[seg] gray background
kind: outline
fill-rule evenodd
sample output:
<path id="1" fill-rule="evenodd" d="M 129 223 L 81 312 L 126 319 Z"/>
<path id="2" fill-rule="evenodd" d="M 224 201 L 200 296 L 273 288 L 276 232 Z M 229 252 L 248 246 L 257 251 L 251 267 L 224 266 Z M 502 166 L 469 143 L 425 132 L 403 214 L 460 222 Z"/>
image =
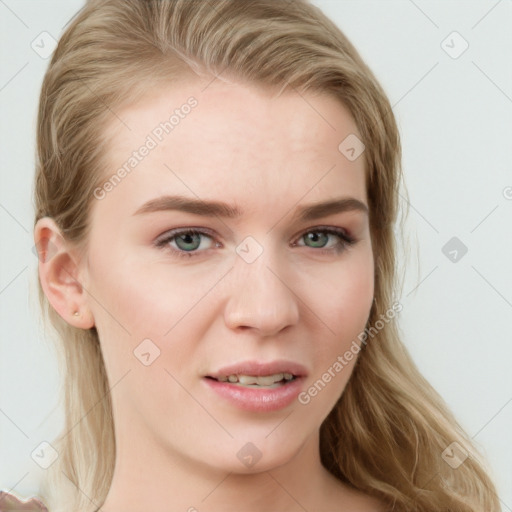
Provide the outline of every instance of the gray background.
<path id="1" fill-rule="evenodd" d="M 410 247 L 400 257 L 407 270 L 401 301 L 404 307 L 400 317 L 404 340 L 421 370 L 446 400 L 461 423 L 490 461 L 504 511 L 512 511 L 512 379 L 510 369 L 512 350 L 512 235 L 512 171 L 510 163 L 512 98 L 512 1 L 314 0 L 317 5 L 340 26 L 372 68 L 388 94 L 401 129 L 404 152 L 404 168 L 411 206 L 406 226 Z M 26 496 L 37 493 L 43 470 L 30 457 L 40 442 L 53 440 L 60 428 L 63 416 L 57 401 L 59 385 L 55 358 L 40 329 L 36 290 L 37 260 L 32 251 L 32 189 L 36 109 L 41 83 L 48 61 L 31 47 L 33 41 L 40 43 L 43 31 L 58 39 L 64 26 L 83 4 L 77 0 L 48 1 L 0 0 L 1 39 L 0 98 L 1 111 L 0 262 L 0 488 Z M 442 251 L 453 236 L 467 247 L 467 253 L 453 262 Z"/>

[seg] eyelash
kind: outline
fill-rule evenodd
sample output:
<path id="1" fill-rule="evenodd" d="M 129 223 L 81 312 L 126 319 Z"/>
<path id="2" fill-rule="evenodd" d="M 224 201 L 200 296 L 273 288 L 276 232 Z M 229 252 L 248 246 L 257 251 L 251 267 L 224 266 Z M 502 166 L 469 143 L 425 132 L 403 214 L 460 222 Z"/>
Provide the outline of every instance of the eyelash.
<path id="1" fill-rule="evenodd" d="M 209 249 L 201 251 L 197 250 L 191 251 L 186 251 L 170 247 L 168 244 L 180 235 L 204 235 L 210 238 L 214 238 L 213 233 L 207 231 L 194 228 L 176 229 L 168 232 L 154 242 L 156 247 L 163 250 L 168 250 L 175 255 L 179 257 L 188 259 L 194 257 L 199 256 L 203 253 L 208 251 Z M 335 247 L 327 249 L 321 248 L 316 248 L 316 251 L 326 255 L 339 254 L 355 244 L 357 240 L 351 236 L 344 230 L 340 228 L 320 226 L 306 231 L 300 235 L 299 240 L 310 233 L 323 233 L 335 235 L 339 237 L 340 241 Z M 309 248 L 315 250 L 315 247 L 299 246 Z"/>

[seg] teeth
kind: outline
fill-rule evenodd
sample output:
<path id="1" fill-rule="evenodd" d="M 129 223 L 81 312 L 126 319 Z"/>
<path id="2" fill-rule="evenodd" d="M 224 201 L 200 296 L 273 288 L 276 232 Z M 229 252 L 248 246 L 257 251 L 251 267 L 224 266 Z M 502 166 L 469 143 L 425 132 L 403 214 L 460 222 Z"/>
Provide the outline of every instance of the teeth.
<path id="1" fill-rule="evenodd" d="M 278 373 L 273 375 L 265 376 L 235 375 L 224 376 L 216 378 L 218 381 L 225 382 L 236 383 L 245 386 L 270 386 L 283 380 L 289 381 L 293 379 L 293 375 L 289 373 Z"/>
<path id="2" fill-rule="evenodd" d="M 259 379 L 261 378 L 257 377 L 250 376 L 244 375 L 238 375 L 237 380 L 240 384 L 245 385 L 260 384 Z M 273 384 L 273 380 L 270 381 L 269 384 Z"/>
<path id="3" fill-rule="evenodd" d="M 263 376 L 257 377 L 256 382 L 259 385 L 268 386 L 273 384 L 274 383 L 279 382 L 283 380 L 283 373 L 279 373 L 281 374 L 277 374 L 269 376 Z"/>

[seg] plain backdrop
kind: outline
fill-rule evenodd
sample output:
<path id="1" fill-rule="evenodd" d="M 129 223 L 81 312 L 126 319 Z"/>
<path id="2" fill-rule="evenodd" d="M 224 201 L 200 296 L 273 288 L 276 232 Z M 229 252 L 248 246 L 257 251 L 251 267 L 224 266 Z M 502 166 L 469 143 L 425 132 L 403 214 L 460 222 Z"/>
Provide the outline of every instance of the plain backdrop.
<path id="1" fill-rule="evenodd" d="M 404 155 L 403 164 L 410 203 L 404 251 L 399 254 L 401 268 L 407 269 L 401 298 L 400 322 L 404 341 L 423 373 L 443 396 L 462 425 L 490 462 L 504 511 L 512 511 L 512 268 L 512 167 L 511 163 L 512 117 L 512 1 L 313 0 L 350 38 L 386 90 L 401 130 Z M 48 61 L 40 38 L 59 38 L 67 22 L 83 6 L 82 0 L 0 0 L 1 44 L 0 90 L 1 117 L 0 256 L 0 488 L 26 496 L 37 493 L 43 472 L 30 455 L 44 441 L 51 441 L 59 432 L 63 416 L 57 402 L 59 379 L 54 354 L 40 327 L 36 290 L 37 259 L 33 252 L 33 188 L 35 123 L 40 86 Z"/>

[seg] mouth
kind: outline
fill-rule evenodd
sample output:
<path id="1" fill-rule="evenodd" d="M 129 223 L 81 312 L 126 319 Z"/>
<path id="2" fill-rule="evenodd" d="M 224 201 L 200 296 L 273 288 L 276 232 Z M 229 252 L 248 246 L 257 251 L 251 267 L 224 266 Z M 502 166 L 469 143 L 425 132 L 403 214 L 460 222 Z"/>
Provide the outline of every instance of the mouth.
<path id="1" fill-rule="evenodd" d="M 277 360 L 269 362 L 247 361 L 233 364 L 224 367 L 205 376 L 208 378 L 241 386 L 252 387 L 267 387 L 284 385 L 292 381 L 307 375 L 307 370 L 303 365 L 291 361 L 281 360 Z"/>
<path id="2" fill-rule="evenodd" d="M 216 378 L 211 376 L 207 376 L 205 377 L 220 382 L 227 382 L 242 387 L 272 389 L 282 386 L 298 378 L 298 376 L 291 373 L 284 372 L 268 375 L 257 376 L 253 375 L 241 375 L 233 374 L 220 376 Z"/>
<path id="3" fill-rule="evenodd" d="M 263 362 L 251 361 L 236 363 L 222 368 L 203 377 L 203 380 L 207 387 L 223 400 L 240 409 L 256 412 L 269 412 L 283 409 L 291 405 L 303 387 L 307 371 L 303 365 L 289 361 L 281 360 L 267 363 Z"/>

